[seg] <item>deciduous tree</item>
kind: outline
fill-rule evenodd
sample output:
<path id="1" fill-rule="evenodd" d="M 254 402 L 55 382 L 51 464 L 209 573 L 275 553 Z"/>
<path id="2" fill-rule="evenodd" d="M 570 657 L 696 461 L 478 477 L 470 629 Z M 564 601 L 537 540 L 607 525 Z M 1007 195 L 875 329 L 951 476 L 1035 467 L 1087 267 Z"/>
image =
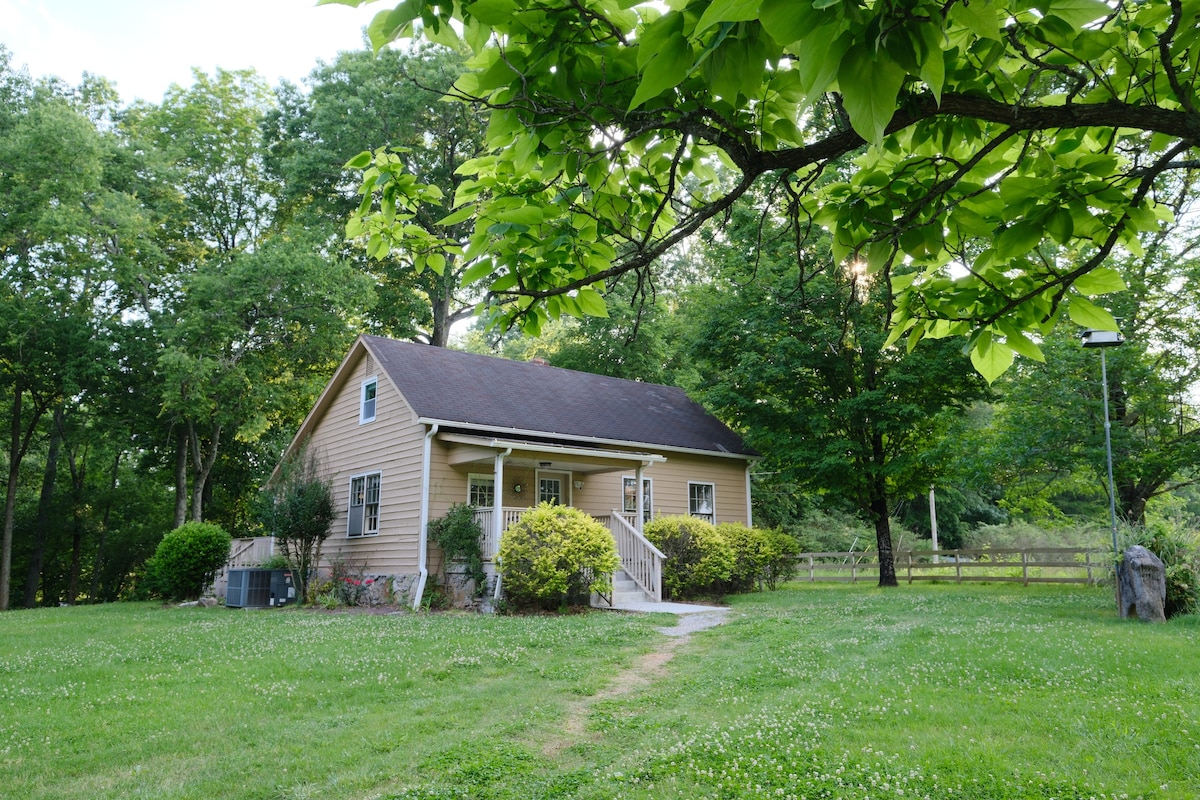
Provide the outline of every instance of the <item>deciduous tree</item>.
<path id="1" fill-rule="evenodd" d="M 965 335 L 976 367 L 991 379 L 1008 367 L 1015 353 L 1037 357 L 1037 337 L 1066 315 L 1079 325 L 1112 328 L 1115 320 L 1089 298 L 1124 286 L 1106 260 L 1123 250 L 1137 254 L 1141 235 L 1158 230 L 1165 213 L 1157 193 L 1161 177 L 1193 162 L 1200 115 L 1195 59 L 1200 3 L 1190 0 L 1151 3 L 1092 0 L 843 0 L 684 0 L 666 5 L 595 0 L 450 0 L 407 0 L 377 16 L 368 31 L 376 47 L 413 33 L 474 51 L 473 69 L 456 83 L 455 96 L 489 107 L 488 154 L 467 164 L 455 204 L 473 207 L 477 227 L 465 256 L 507 313 L 535 332 L 546 317 L 601 311 L 595 288 L 612 276 L 645 269 L 764 180 L 784 180 L 816 221 L 832 234 L 835 261 L 861 260 L 897 293 L 891 334 L 913 346 L 921 339 Z M 373 183 L 387 215 L 401 181 Z M 852 157 L 856 168 L 846 180 L 826 181 L 831 166 Z M 831 114 L 833 127 L 809 125 L 817 113 Z M 730 180 L 717 175 L 718 163 L 733 171 Z"/>

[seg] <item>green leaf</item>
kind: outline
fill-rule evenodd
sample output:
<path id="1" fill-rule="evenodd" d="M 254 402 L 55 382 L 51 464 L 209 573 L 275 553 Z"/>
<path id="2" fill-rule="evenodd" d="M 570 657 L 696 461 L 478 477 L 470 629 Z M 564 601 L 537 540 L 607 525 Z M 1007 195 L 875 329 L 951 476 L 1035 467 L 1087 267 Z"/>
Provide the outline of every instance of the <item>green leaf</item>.
<path id="1" fill-rule="evenodd" d="M 419 17 L 424 7 L 424 0 L 405 0 L 393 9 L 382 11 L 375 15 L 367 28 L 367 34 L 374 50 L 378 52 L 382 47 L 398 38 L 411 22 Z"/>
<path id="2" fill-rule="evenodd" d="M 1008 345 L 995 342 L 986 331 L 980 338 L 972 349 L 970 355 L 971 362 L 975 368 L 990 384 L 1011 366 L 1014 357 L 1013 351 Z"/>
<path id="3" fill-rule="evenodd" d="M 1111 267 L 1098 267 L 1076 279 L 1073 283 L 1073 289 L 1085 295 L 1095 295 L 1123 291 L 1127 287 L 1119 272 Z"/>
<path id="4" fill-rule="evenodd" d="M 1005 344 L 1017 353 L 1040 363 L 1045 363 L 1045 357 L 1038 345 L 1031 340 L 1014 324 L 1001 322 L 1000 327 L 1005 336 Z"/>
<path id="5" fill-rule="evenodd" d="M 631 111 L 647 101 L 678 85 L 687 77 L 693 62 L 692 50 L 682 31 L 682 17 L 676 13 L 665 16 L 647 30 L 647 37 L 639 45 L 638 53 L 639 69 L 644 65 L 641 79 L 636 92 L 627 109 Z"/>
<path id="6" fill-rule="evenodd" d="M 448 227 L 458 224 L 472 218 L 476 212 L 474 205 L 467 205 L 448 215 L 437 222 L 438 226 Z"/>
<path id="7" fill-rule="evenodd" d="M 1110 312 L 1097 306 L 1081 296 L 1071 296 L 1068 301 L 1068 313 L 1071 320 L 1082 327 L 1091 329 L 1108 330 L 1118 330 L 1117 322 Z"/>
<path id="8" fill-rule="evenodd" d="M 906 73 L 882 52 L 874 53 L 866 43 L 861 42 L 852 46 L 843 57 L 838 73 L 838 83 L 851 124 L 855 131 L 869 143 L 877 144 L 882 140 L 886 128 L 894 116 L 897 98 Z"/>
<path id="9" fill-rule="evenodd" d="M 1036 248 L 1042 239 L 1042 229 L 1030 221 L 1022 220 L 1002 231 L 995 239 L 995 249 L 998 259 L 1005 260 L 1027 254 Z"/>
<path id="10" fill-rule="evenodd" d="M 988 0 L 976 0 L 969 3 L 961 2 L 953 3 L 950 8 L 950 15 L 952 20 L 966 27 L 978 37 L 1001 41 L 1001 27 L 996 7 Z"/>
<path id="11" fill-rule="evenodd" d="M 476 282 L 490 275 L 493 269 L 493 265 L 490 260 L 483 260 L 473 264 L 464 271 L 461 278 L 460 283 L 465 286 Z"/>
<path id="12" fill-rule="evenodd" d="M 372 163 L 373 156 L 371 151 L 362 151 L 350 160 L 344 165 L 344 169 L 353 169 L 360 170 L 365 168 Z"/>
<path id="13" fill-rule="evenodd" d="M 580 289 L 575 298 L 578 302 L 580 308 L 583 313 L 592 317 L 608 317 L 607 305 L 603 295 L 588 286 Z"/>
<path id="14" fill-rule="evenodd" d="M 1046 11 L 1046 16 L 1054 16 L 1066 22 L 1075 29 L 1081 29 L 1086 25 L 1107 16 L 1112 13 L 1112 8 L 1103 0 L 1051 0 L 1049 7 Z"/>
<path id="15" fill-rule="evenodd" d="M 485 25 L 494 26 L 511 20 L 517 8 L 514 0 L 476 0 L 470 4 L 469 11 L 472 17 Z"/>
<path id="16" fill-rule="evenodd" d="M 754 20 L 758 18 L 759 10 L 762 0 L 714 0 L 705 11 L 696 26 L 694 34 L 698 34 L 710 27 L 720 22 L 738 22 Z"/>

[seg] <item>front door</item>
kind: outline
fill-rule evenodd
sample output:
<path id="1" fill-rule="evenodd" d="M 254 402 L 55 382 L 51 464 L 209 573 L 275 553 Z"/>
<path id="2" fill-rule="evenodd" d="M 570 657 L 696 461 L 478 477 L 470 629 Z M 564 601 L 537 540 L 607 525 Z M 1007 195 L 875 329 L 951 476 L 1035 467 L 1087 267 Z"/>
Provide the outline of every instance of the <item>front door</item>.
<path id="1" fill-rule="evenodd" d="M 570 505 L 569 486 L 569 475 L 565 473 L 547 472 L 538 472 L 538 504 L 548 502 L 557 505 Z"/>

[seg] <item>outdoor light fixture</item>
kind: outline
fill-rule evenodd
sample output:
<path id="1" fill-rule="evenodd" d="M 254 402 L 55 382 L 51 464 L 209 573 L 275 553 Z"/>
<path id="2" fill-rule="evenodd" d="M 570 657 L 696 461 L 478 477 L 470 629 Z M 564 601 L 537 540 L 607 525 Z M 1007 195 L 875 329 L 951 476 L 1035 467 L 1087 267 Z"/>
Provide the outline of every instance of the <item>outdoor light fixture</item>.
<path id="1" fill-rule="evenodd" d="M 1125 339 L 1119 331 L 1106 331 L 1102 330 L 1088 329 L 1081 334 L 1082 346 L 1085 348 L 1102 348 L 1118 346 L 1124 343 Z"/>
<path id="2" fill-rule="evenodd" d="M 512 489 L 513 493 L 518 494 L 522 492 L 523 486 L 519 483 L 514 484 Z"/>
<path id="3" fill-rule="evenodd" d="M 584 486 L 584 482 L 580 480 L 575 480 L 573 483 L 574 488 L 577 490 L 582 490 Z"/>
<path id="4" fill-rule="evenodd" d="M 1101 348 L 1102 384 L 1105 441 L 1108 487 L 1110 499 L 1110 519 L 1112 543 L 1114 558 L 1119 558 L 1115 504 L 1115 495 L 1112 460 L 1111 429 L 1109 414 L 1108 391 L 1105 348 L 1118 346 L 1124 343 L 1125 339 L 1119 331 L 1108 331 L 1089 329 L 1080 334 L 1083 348 Z"/>

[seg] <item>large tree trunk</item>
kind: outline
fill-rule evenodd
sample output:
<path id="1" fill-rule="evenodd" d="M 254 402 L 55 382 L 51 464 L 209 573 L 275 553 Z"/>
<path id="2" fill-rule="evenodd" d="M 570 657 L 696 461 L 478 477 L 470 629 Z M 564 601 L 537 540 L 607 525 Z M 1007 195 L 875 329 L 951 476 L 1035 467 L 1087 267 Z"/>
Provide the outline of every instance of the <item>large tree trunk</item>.
<path id="1" fill-rule="evenodd" d="M 873 432 L 872 439 L 873 474 L 871 480 L 871 512 L 874 520 L 879 568 L 879 587 L 894 587 L 898 586 L 895 570 L 894 557 L 890 532 L 890 518 L 886 479 L 883 474 L 883 469 L 886 459 L 883 437 L 879 432 Z"/>
<path id="2" fill-rule="evenodd" d="M 34 545 L 27 572 L 24 594 L 24 608 L 35 608 L 37 603 L 37 593 L 41 580 L 41 575 L 44 563 L 54 492 L 57 476 L 57 465 L 61 448 L 64 413 L 60 404 L 54 411 L 46 461 L 40 493 L 34 532 Z"/>
<path id="3" fill-rule="evenodd" d="M 872 500 L 872 513 L 874 520 L 879 567 L 879 587 L 894 587 L 899 586 L 895 571 L 894 556 L 890 531 L 890 521 L 886 497 Z"/>
<path id="4" fill-rule="evenodd" d="M 37 426 L 45 412 L 47 404 L 35 400 L 32 414 L 27 426 L 23 430 L 21 421 L 25 383 L 18 377 L 13 386 L 13 396 L 9 451 L 8 455 L 9 465 L 2 538 L 0 536 L 0 611 L 7 610 L 9 606 L 11 585 L 11 563 L 15 510 L 20 465 L 27 451 Z"/>
<path id="5" fill-rule="evenodd" d="M 100 576 L 104 563 L 106 540 L 108 527 L 112 505 L 112 496 L 115 492 L 118 482 L 119 470 L 122 454 L 119 450 L 114 460 L 110 484 L 109 496 L 106 500 L 101 522 L 97 547 L 93 568 L 88 601 L 94 603 L 98 601 L 100 585 Z"/>
<path id="6" fill-rule="evenodd" d="M 188 499 L 188 483 L 187 476 L 189 444 L 188 429 L 181 427 L 177 431 L 175 474 L 175 506 L 173 530 L 178 528 L 187 521 Z"/>
<path id="7" fill-rule="evenodd" d="M 192 489 L 192 522 L 203 522 L 203 509 L 206 485 L 211 472 L 217 458 L 222 430 L 221 424 L 214 424 L 209 445 L 207 452 L 204 451 L 200 438 L 193 424 L 189 422 L 189 426 L 194 473 Z"/>

